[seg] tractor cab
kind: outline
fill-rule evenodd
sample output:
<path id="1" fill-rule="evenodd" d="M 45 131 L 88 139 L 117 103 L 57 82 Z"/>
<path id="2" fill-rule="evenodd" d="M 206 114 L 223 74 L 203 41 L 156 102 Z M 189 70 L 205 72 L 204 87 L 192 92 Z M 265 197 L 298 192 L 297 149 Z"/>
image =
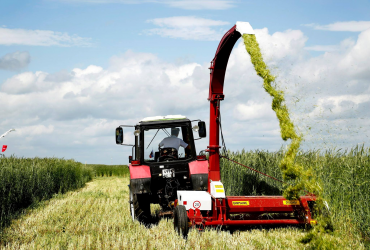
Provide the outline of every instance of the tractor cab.
<path id="1" fill-rule="evenodd" d="M 171 161 L 175 162 L 180 161 L 188 161 L 192 159 L 195 159 L 196 155 L 192 129 L 190 120 L 183 118 L 184 119 L 151 121 L 141 121 L 139 126 L 140 132 L 140 137 L 139 141 L 141 153 L 141 160 L 149 164 L 160 164 L 163 162 L 167 162 Z"/>
<path id="2" fill-rule="evenodd" d="M 206 137 L 206 131 L 205 122 L 199 120 L 191 121 L 187 117 L 179 115 L 162 116 L 148 117 L 143 119 L 134 126 L 122 125 L 116 128 L 116 144 L 132 146 L 132 154 L 129 158 L 130 180 L 130 205 L 132 218 L 144 221 L 150 217 L 150 203 L 160 204 L 161 208 L 160 213 L 171 213 L 173 204 L 176 199 L 177 190 L 206 190 L 208 179 L 208 162 L 205 155 L 197 155 L 194 141 Z M 133 131 L 135 138 L 135 144 L 124 144 L 124 133 L 123 129 Z"/>

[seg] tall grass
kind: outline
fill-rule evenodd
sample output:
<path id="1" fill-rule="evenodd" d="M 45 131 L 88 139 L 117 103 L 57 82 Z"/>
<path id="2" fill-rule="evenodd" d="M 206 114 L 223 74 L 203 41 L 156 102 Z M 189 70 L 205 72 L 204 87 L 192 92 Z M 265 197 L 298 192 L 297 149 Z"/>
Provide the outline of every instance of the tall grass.
<path id="1" fill-rule="evenodd" d="M 9 223 L 10 219 L 21 209 L 26 207 L 37 201 L 50 198 L 57 193 L 64 193 L 70 190 L 80 188 L 88 181 L 92 179 L 92 171 L 86 168 L 80 163 L 74 161 L 54 158 L 22 158 L 10 157 L 8 158 L 0 158 L 0 229 Z"/>
<path id="2" fill-rule="evenodd" d="M 221 179 L 224 185 L 227 195 L 282 195 L 282 184 L 279 182 L 244 167 L 222 158 L 221 161 Z M 275 153 L 261 150 L 249 151 L 242 150 L 241 152 L 227 152 L 230 159 L 267 174 L 277 179 L 282 180 L 282 174 L 278 164 L 279 164 L 283 156 L 283 152 L 281 151 Z"/>
<path id="3" fill-rule="evenodd" d="M 297 155 L 296 161 L 307 168 L 313 168 L 314 176 L 322 186 L 324 198 L 328 201 L 332 219 L 337 228 L 342 228 L 346 230 L 350 227 L 359 229 L 365 238 L 370 239 L 370 148 L 358 147 L 347 150 L 337 150 L 333 149 L 324 151 L 316 150 L 301 152 Z M 282 185 L 278 182 L 222 158 L 221 165 L 221 178 L 225 186 L 227 195 L 278 195 L 282 193 Z M 229 152 L 229 157 L 236 161 L 270 175 L 278 179 L 282 179 L 281 172 L 278 165 L 283 155 L 283 151 L 274 152 L 262 151 L 243 151 L 239 152 Z"/>
<path id="4" fill-rule="evenodd" d="M 96 177 L 101 177 L 120 176 L 129 176 L 129 170 L 127 165 L 112 165 L 92 164 L 87 164 L 87 166 L 93 170 L 95 178 Z"/>

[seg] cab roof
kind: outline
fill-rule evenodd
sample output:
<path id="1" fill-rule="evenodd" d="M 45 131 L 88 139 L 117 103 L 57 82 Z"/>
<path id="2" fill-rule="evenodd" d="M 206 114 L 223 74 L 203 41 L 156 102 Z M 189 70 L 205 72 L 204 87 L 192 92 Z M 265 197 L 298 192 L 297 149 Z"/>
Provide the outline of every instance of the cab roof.
<path id="1" fill-rule="evenodd" d="M 182 121 L 188 120 L 189 119 L 185 116 L 181 115 L 169 115 L 165 116 L 156 116 L 143 118 L 140 122 L 141 123 L 147 122 L 164 121 L 173 121 L 177 120 Z"/>

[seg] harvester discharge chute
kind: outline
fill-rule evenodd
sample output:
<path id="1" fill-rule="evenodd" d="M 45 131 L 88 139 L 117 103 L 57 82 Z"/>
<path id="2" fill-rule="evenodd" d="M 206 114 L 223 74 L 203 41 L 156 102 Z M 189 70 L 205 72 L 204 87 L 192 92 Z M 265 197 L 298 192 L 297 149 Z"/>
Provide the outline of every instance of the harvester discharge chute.
<path id="1" fill-rule="evenodd" d="M 237 40 L 244 34 L 254 34 L 254 30 L 248 22 L 237 22 L 235 26 L 225 33 L 219 44 L 214 58 L 211 63 L 210 70 L 210 82 L 208 99 L 210 104 L 209 145 L 207 150 L 209 154 L 208 187 L 207 191 L 181 190 L 177 190 L 177 199 L 174 205 L 174 223 L 175 229 L 185 237 L 188 233 L 189 227 L 196 227 L 201 229 L 207 226 L 247 226 L 270 225 L 306 225 L 315 224 L 312 213 L 316 198 L 312 193 L 294 200 L 288 200 L 282 196 L 226 196 L 224 188 L 220 178 L 220 142 L 219 138 L 221 121 L 220 116 L 220 103 L 224 98 L 223 89 L 226 70 L 230 54 Z"/>

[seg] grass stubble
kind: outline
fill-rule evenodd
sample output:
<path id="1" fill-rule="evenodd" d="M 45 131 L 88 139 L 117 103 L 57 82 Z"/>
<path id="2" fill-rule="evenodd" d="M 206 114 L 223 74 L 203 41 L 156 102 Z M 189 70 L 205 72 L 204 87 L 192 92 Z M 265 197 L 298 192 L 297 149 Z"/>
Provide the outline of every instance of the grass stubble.
<path id="1" fill-rule="evenodd" d="M 294 228 L 256 229 L 237 231 L 232 234 L 228 231 L 216 229 L 207 229 L 201 233 L 195 230 L 191 230 L 186 241 L 175 232 L 172 219 L 161 219 L 158 224 L 147 227 L 136 221 L 132 222 L 129 211 L 128 196 L 128 189 L 129 177 L 101 177 L 95 179 L 80 190 L 58 195 L 36 208 L 31 209 L 22 217 L 14 221 L 3 233 L 0 246 L 1 249 L 304 249 L 305 245 L 296 241 L 305 234 L 303 230 Z M 334 249 L 355 249 L 364 249 L 359 242 L 350 242 L 345 238 L 339 238 L 332 235 L 323 235 L 324 239 L 332 245 Z M 158 207 L 152 204 L 152 214 Z"/>

